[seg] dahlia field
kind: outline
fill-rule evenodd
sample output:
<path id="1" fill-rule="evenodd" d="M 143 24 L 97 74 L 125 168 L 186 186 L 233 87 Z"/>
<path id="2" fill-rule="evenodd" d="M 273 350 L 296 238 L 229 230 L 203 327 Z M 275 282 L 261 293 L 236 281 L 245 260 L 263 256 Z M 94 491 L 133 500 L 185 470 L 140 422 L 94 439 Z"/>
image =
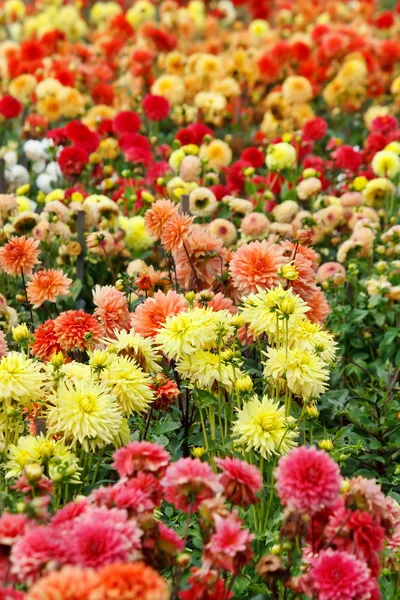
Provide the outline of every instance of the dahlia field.
<path id="1" fill-rule="evenodd" d="M 392 2 L 317 0 L 0 0 L 0 600 L 400 600 L 400 6 Z"/>

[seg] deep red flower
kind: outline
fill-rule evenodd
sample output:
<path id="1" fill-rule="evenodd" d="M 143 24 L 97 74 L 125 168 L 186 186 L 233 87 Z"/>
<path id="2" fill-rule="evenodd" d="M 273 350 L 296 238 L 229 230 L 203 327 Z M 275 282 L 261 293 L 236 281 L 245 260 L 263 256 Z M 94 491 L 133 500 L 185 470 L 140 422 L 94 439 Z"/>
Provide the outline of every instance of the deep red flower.
<path id="1" fill-rule="evenodd" d="M 65 132 L 67 137 L 72 143 L 72 144 L 85 150 L 89 153 L 94 152 L 97 148 L 99 144 L 100 139 L 98 134 L 90 129 L 79 120 L 72 120 L 67 124 L 65 128 Z"/>
<path id="2" fill-rule="evenodd" d="M 164 119 L 168 116 L 170 109 L 170 105 L 167 99 L 161 96 L 150 94 L 148 94 L 144 99 L 142 104 L 144 112 L 147 118 L 152 121 L 160 121 Z"/>
<path id="3" fill-rule="evenodd" d="M 22 110 L 22 106 L 20 102 L 15 98 L 9 94 L 5 94 L 0 100 L 0 115 L 7 119 L 12 119 L 17 117 L 21 114 Z"/>
<path id="4" fill-rule="evenodd" d="M 326 134 L 328 126 L 326 121 L 321 117 L 316 117 L 308 121 L 307 121 L 303 127 L 303 132 L 304 138 L 312 141 L 316 141 L 322 139 Z"/>
<path id="5" fill-rule="evenodd" d="M 265 156 L 263 152 L 257 148 L 252 146 L 253 147 L 246 148 L 242 153 L 240 158 L 244 161 L 249 163 L 255 168 L 262 167 L 265 163 Z"/>
<path id="6" fill-rule="evenodd" d="M 380 29 L 388 29 L 392 27 L 395 21 L 394 16 L 392 11 L 387 10 L 387 11 L 382 12 L 376 19 L 376 26 Z"/>
<path id="7" fill-rule="evenodd" d="M 69 177 L 78 176 L 82 173 L 86 166 L 88 162 L 88 153 L 82 148 L 75 146 L 71 146 L 69 147 L 63 148 L 58 158 L 58 163 L 60 167 L 61 171 L 65 177 Z"/>
<path id="8" fill-rule="evenodd" d="M 113 120 L 113 128 L 115 133 L 119 136 L 125 133 L 136 133 L 140 128 L 141 120 L 138 114 L 132 111 L 122 111 L 115 116 Z"/>
<path id="9" fill-rule="evenodd" d="M 258 59 L 257 64 L 260 74 L 264 80 L 273 81 L 277 79 L 279 75 L 280 71 L 280 65 L 276 61 L 272 60 L 269 53 L 263 55 Z"/>
<path id="10" fill-rule="evenodd" d="M 362 163 L 362 154 L 351 146 L 347 145 L 341 145 L 334 153 L 335 165 L 337 168 L 349 171 L 356 174 Z"/>
<path id="11" fill-rule="evenodd" d="M 93 100 L 95 104 L 99 104 L 110 105 L 113 103 L 114 97 L 114 90 L 112 85 L 102 82 L 100 82 L 93 87 L 91 94 Z"/>

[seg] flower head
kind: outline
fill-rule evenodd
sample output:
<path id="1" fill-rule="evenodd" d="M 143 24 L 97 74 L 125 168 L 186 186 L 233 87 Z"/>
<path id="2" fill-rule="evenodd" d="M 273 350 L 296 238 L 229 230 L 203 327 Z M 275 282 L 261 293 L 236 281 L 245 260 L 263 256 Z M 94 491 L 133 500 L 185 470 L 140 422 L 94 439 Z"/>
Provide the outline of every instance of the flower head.
<path id="1" fill-rule="evenodd" d="M 0 398 L 3 402 L 7 402 L 13 399 L 23 403 L 33 402 L 41 397 L 43 386 L 43 375 L 40 369 L 40 365 L 32 360 L 25 357 L 23 353 L 15 352 L 10 352 L 8 355 L 3 357 L 0 362 Z"/>
<path id="2" fill-rule="evenodd" d="M 131 600 L 135 599 L 146 600 L 169 600 L 170 595 L 167 582 L 151 567 L 141 562 L 118 564 L 113 564 L 105 567 L 98 572 L 98 576 L 102 587 L 102 594 L 99 600 L 113 600 L 117 598 L 121 600 Z"/>
<path id="3" fill-rule="evenodd" d="M 15 277 L 20 276 L 22 272 L 25 275 L 31 275 L 34 267 L 38 262 L 38 257 L 40 253 L 38 249 L 39 241 L 32 238 L 27 238 L 24 236 L 13 236 L 7 244 L 0 249 L 0 266 L 6 273 Z"/>
<path id="4" fill-rule="evenodd" d="M 57 297 L 66 294 L 72 281 L 71 279 L 66 277 L 61 269 L 43 269 L 33 274 L 30 280 L 27 284 L 27 296 L 29 301 L 33 306 L 33 308 L 37 308 L 42 305 L 45 301 L 56 302 Z"/>
<path id="5" fill-rule="evenodd" d="M 176 251 L 182 247 L 191 232 L 190 227 L 193 222 L 193 217 L 186 214 L 181 214 L 175 211 L 168 220 L 163 228 L 161 236 L 161 242 L 166 250 L 170 252 Z"/>
<path id="6" fill-rule="evenodd" d="M 146 410 L 154 399 L 154 393 L 151 387 L 151 383 L 150 376 L 141 369 L 134 360 L 126 356 L 118 356 L 111 364 L 109 370 L 103 370 L 102 374 L 102 378 L 105 384 L 110 388 L 120 404 L 124 414 L 128 415 L 135 411 L 140 412 Z"/>
<path id="7" fill-rule="evenodd" d="M 326 452 L 318 450 L 314 447 L 302 446 L 291 451 L 288 456 L 281 458 L 278 466 L 275 472 L 277 492 L 283 504 L 291 510 L 312 514 L 326 507 L 332 506 L 339 496 L 341 480 L 339 467 Z"/>
<path id="8" fill-rule="evenodd" d="M 98 342 L 102 334 L 102 328 L 98 321 L 93 316 L 88 314 L 81 310 L 70 310 L 60 314 L 54 321 L 54 330 L 59 344 L 64 351 L 71 351 L 75 349 L 84 350 Z"/>
<path id="9" fill-rule="evenodd" d="M 168 466 L 164 477 L 161 483 L 164 489 L 166 500 L 174 505 L 178 509 L 191 512 L 195 511 L 201 502 L 207 498 L 212 498 L 223 490 L 222 486 L 219 482 L 218 477 L 212 471 L 210 465 L 203 463 L 198 459 L 186 458 L 182 458 Z"/>
<path id="10" fill-rule="evenodd" d="M 64 566 L 61 570 L 50 573 L 41 579 L 31 587 L 25 600 L 53 600 L 56 598 L 63 598 L 63 600 L 87 600 L 94 592 L 99 593 L 99 579 L 97 573 L 91 569 L 84 569 L 77 566 Z"/>
<path id="11" fill-rule="evenodd" d="M 165 322 L 168 317 L 175 315 L 183 311 L 187 310 L 187 303 L 184 297 L 174 291 L 170 290 L 165 294 L 161 291 L 156 292 L 153 298 L 147 298 L 145 302 L 139 305 L 131 317 L 131 324 L 136 332 L 145 337 L 154 337 Z"/>
<path id="12" fill-rule="evenodd" d="M 154 202 L 149 210 L 148 209 L 145 215 L 145 225 L 148 233 L 156 239 L 160 238 L 163 232 L 165 226 L 168 221 L 177 211 L 177 206 L 169 200 L 161 199 Z"/>
<path id="13" fill-rule="evenodd" d="M 216 458 L 215 461 L 218 467 L 222 472 L 220 481 L 224 488 L 224 496 L 234 504 L 246 507 L 257 502 L 256 493 L 261 491 L 262 487 L 262 478 L 260 473 L 256 467 L 245 462 L 234 458 L 227 457 L 225 458 Z"/>
<path id="14" fill-rule="evenodd" d="M 285 418 L 285 409 L 277 403 L 265 396 L 260 400 L 256 395 L 254 398 L 244 404 L 243 409 L 238 411 L 237 418 L 233 425 L 233 434 L 236 444 L 245 446 L 246 451 L 253 449 L 259 452 L 265 458 L 269 455 L 273 454 L 286 453 L 296 445 L 295 438 L 298 434 L 291 427 L 294 422 L 293 416 Z"/>
<path id="15" fill-rule="evenodd" d="M 145 471 L 158 474 L 164 471 L 170 460 L 170 456 L 168 452 L 157 444 L 144 441 L 140 442 L 132 442 L 123 448 L 116 451 L 113 456 L 114 460 L 114 466 L 117 470 L 120 477 L 130 477 L 138 472 Z"/>
<path id="16" fill-rule="evenodd" d="M 282 248 L 276 245 L 272 246 L 266 241 L 255 241 L 240 247 L 234 254 L 230 264 L 230 271 L 233 281 L 234 287 L 238 289 L 240 293 L 245 294 L 255 293 L 263 289 L 269 288 L 279 285 L 279 280 L 278 271 L 287 261 L 283 254 Z"/>
<path id="17" fill-rule="evenodd" d="M 234 512 L 225 518 L 217 514 L 214 516 L 215 526 L 215 531 L 206 547 L 206 559 L 209 558 L 215 566 L 229 571 L 233 573 L 238 573 L 243 566 L 252 558 L 251 542 L 253 535 L 246 529 L 242 528 L 242 522 Z"/>
<path id="18" fill-rule="evenodd" d="M 49 360 L 51 356 L 55 353 L 61 352 L 61 347 L 58 341 L 54 326 L 54 320 L 50 319 L 39 325 L 34 334 L 35 339 L 31 347 L 33 355 L 43 360 Z"/>
<path id="19" fill-rule="evenodd" d="M 100 447 L 112 443 L 118 435 L 122 422 L 122 417 L 116 397 L 102 384 L 73 378 L 69 380 L 61 381 L 56 394 L 52 397 L 53 406 L 49 409 L 48 418 L 49 432 L 53 434 L 62 432 L 74 445 L 79 442 L 85 449 Z"/>

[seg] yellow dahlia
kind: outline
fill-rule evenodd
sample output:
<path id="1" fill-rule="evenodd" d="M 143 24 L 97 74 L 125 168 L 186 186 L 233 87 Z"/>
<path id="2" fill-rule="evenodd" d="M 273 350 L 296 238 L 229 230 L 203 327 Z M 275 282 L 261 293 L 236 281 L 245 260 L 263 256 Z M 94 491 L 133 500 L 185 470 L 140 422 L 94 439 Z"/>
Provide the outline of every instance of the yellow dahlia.
<path id="1" fill-rule="evenodd" d="M 265 396 L 261 400 L 255 395 L 252 400 L 244 404 L 243 409 L 238 411 L 237 418 L 233 425 L 233 435 L 235 439 L 235 444 L 245 446 L 245 450 L 249 451 L 253 449 L 259 452 L 265 458 L 272 454 L 285 454 L 296 445 L 295 439 L 297 435 L 294 425 L 294 421 L 293 417 L 285 417 L 285 411 L 284 407 Z"/>
<path id="2" fill-rule="evenodd" d="M 125 356 L 118 356 L 112 363 L 109 370 L 102 372 L 101 377 L 107 386 L 111 389 L 113 394 L 117 397 L 124 415 L 129 415 L 134 411 L 140 412 L 145 411 L 154 400 L 154 392 L 150 387 L 151 381 L 150 376 L 137 366 L 136 362 L 130 358 Z"/>
<path id="3" fill-rule="evenodd" d="M 159 363 L 161 358 L 154 347 L 152 338 L 144 338 L 132 329 L 128 332 L 123 330 L 119 331 L 115 331 L 115 339 L 109 340 L 104 340 L 110 342 L 109 350 L 115 351 L 118 355 L 132 358 L 137 364 L 141 368 L 145 371 L 151 373 L 161 372 L 162 368 Z"/>
<path id="4" fill-rule="evenodd" d="M 43 385 L 43 375 L 41 372 L 39 364 L 30 359 L 26 358 L 23 353 L 15 352 L 10 352 L 7 356 L 3 357 L 0 362 L 0 400 L 7 401 L 16 400 L 26 404 L 31 401 L 36 401 L 41 397 Z"/>

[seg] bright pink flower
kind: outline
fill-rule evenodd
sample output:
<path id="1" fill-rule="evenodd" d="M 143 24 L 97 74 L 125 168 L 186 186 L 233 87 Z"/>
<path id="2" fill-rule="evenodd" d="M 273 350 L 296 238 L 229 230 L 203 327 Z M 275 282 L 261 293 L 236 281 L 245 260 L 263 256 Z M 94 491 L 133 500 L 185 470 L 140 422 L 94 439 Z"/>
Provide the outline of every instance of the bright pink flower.
<path id="1" fill-rule="evenodd" d="M 115 338 L 115 330 L 119 331 L 123 329 L 128 330 L 130 327 L 130 315 L 125 294 L 117 289 L 113 286 L 102 286 L 96 285 L 93 294 L 93 301 L 97 308 L 94 310 L 94 315 L 104 327 L 106 335 Z"/>
<path id="2" fill-rule="evenodd" d="M 58 558 L 62 555 L 62 550 L 60 546 L 60 542 L 54 531 L 51 527 L 38 526 L 31 529 L 16 541 L 12 548 L 10 557 L 11 565 L 11 572 L 22 584 L 31 585 L 44 572 L 49 562 Z"/>
<path id="3" fill-rule="evenodd" d="M 139 471 L 149 471 L 157 474 L 164 470 L 170 461 L 170 456 L 168 452 L 159 445 L 151 442 L 142 441 L 140 442 L 131 442 L 126 447 L 118 449 L 113 455 L 114 461 L 113 465 L 117 470 L 120 477 L 129 477 L 135 474 Z"/>
<path id="4" fill-rule="evenodd" d="M 302 446 L 293 450 L 286 456 L 281 458 L 275 473 L 278 494 L 283 504 L 292 510 L 304 513 L 314 513 L 323 508 L 332 505 L 338 497 L 340 490 L 341 480 L 339 467 L 329 456 L 326 452 L 317 450 L 314 446 L 309 448 Z"/>
<path id="5" fill-rule="evenodd" d="M 12 546 L 19 537 L 24 534 L 29 521 L 28 517 L 23 514 L 13 514 L 5 511 L 0 517 L 0 545 L 7 546 Z"/>
<path id="6" fill-rule="evenodd" d="M 328 549 L 321 552 L 317 557 L 312 559 L 312 567 L 308 575 L 312 590 L 319 600 L 369 600 L 375 585 L 369 569 L 365 563 L 359 560 L 352 554 L 345 552 Z"/>
<path id="7" fill-rule="evenodd" d="M 258 499 L 255 494 L 262 489 L 262 478 L 258 469 L 244 461 L 228 457 L 226 458 L 216 458 L 215 461 L 218 467 L 222 470 L 222 474 L 220 478 L 220 482 L 224 487 L 224 496 L 233 503 L 244 507 L 256 503 Z"/>
<path id="8" fill-rule="evenodd" d="M 186 458 L 182 458 L 174 463 L 170 464 L 161 483 L 164 488 L 166 500 L 174 505 L 178 509 L 188 512 L 194 512 L 202 501 L 207 498 L 210 498 L 223 491 L 222 485 L 219 483 L 218 476 L 213 473 L 209 464 L 203 463 L 198 459 Z"/>
<path id="9" fill-rule="evenodd" d="M 57 527 L 69 526 L 71 521 L 78 517 L 87 510 L 88 506 L 88 502 L 86 498 L 84 500 L 76 501 L 72 501 L 65 505 L 62 509 L 58 510 L 51 520 L 51 524 Z"/>
<path id="10" fill-rule="evenodd" d="M 174 553 L 183 551 L 184 547 L 184 542 L 173 529 L 170 528 L 160 521 L 158 523 L 159 534 L 160 534 L 159 544 L 162 548 L 170 553 Z"/>
<path id="11" fill-rule="evenodd" d="M 214 567 L 225 569 L 233 573 L 237 574 L 242 568 L 252 557 L 251 541 L 254 536 L 246 529 L 242 529 L 242 522 L 235 513 L 231 513 L 228 517 L 225 518 L 217 514 L 214 516 L 215 526 L 215 531 L 205 549 L 205 562 L 210 560 Z"/>

